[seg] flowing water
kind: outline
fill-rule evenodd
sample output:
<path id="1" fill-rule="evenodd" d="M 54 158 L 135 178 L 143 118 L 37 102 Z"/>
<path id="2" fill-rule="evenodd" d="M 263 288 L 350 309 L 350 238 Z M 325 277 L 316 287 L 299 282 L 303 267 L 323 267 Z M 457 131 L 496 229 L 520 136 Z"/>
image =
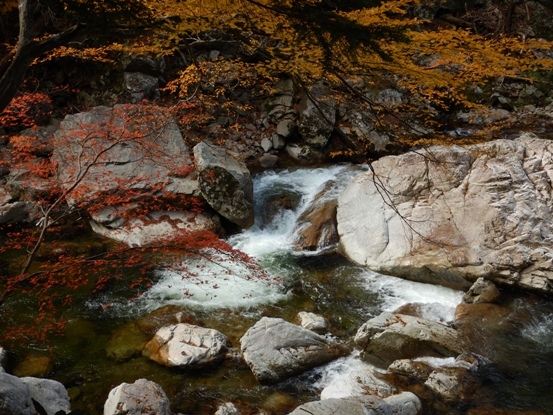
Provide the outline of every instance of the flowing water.
<path id="1" fill-rule="evenodd" d="M 302 402 L 324 398 L 345 396 L 355 392 L 356 385 L 348 382 L 348 373 L 365 366 L 356 353 L 275 386 L 260 386 L 246 366 L 229 360 L 220 366 L 198 371 L 187 371 L 159 366 L 137 354 L 125 359 L 108 358 L 107 351 L 115 340 L 128 335 L 128 342 L 138 341 L 139 336 L 132 328 L 135 320 L 158 308 L 168 305 L 183 307 L 193 313 L 204 326 L 217 329 L 229 337 L 234 348 L 239 348 L 239 338 L 262 316 L 280 317 L 293 322 L 298 311 L 310 311 L 322 314 L 330 320 L 332 333 L 348 342 L 362 323 L 383 311 L 391 311 L 407 303 L 420 303 L 424 317 L 449 323 L 463 293 L 442 287 L 412 282 L 379 274 L 352 264 L 337 255 L 298 251 L 293 243 L 298 218 L 329 181 L 333 183 L 323 197 L 335 197 L 359 169 L 347 165 L 327 168 L 290 170 L 258 174 L 254 182 L 256 221 L 252 228 L 229 239 L 231 245 L 253 257 L 266 271 L 261 273 L 227 257 L 191 260 L 176 259 L 171 263 L 158 264 L 153 286 L 136 301 L 127 301 L 126 285 L 115 286 L 105 293 L 91 297 L 65 312 L 68 322 L 63 339 L 53 339 L 47 346 L 30 344 L 15 353 L 19 361 L 27 354 L 47 353 L 54 359 L 54 368 L 49 376 L 64 383 L 70 392 L 73 410 L 88 414 L 101 414 L 109 390 L 121 383 L 146 378 L 161 384 L 171 400 L 173 411 L 185 414 L 212 414 L 221 402 L 232 401 L 246 413 L 257 413 L 261 408 L 272 414 L 287 413 Z M 534 370 L 536 361 L 544 367 L 553 367 L 553 310 L 544 305 L 536 317 L 521 325 L 514 353 L 519 360 L 522 346 L 534 353 L 522 370 L 514 369 L 510 376 L 503 373 L 496 378 L 499 392 L 505 391 L 513 402 L 507 402 L 507 407 L 527 409 L 538 408 L 551 414 L 551 402 L 534 406 L 531 401 L 537 394 L 552 392 L 549 373 L 535 380 L 541 388 L 537 392 L 527 372 Z M 25 299 L 19 299 L 12 306 L 22 308 L 22 316 L 30 311 Z M 512 359 L 509 347 L 503 347 L 501 359 Z M 104 310 L 101 304 L 117 304 Z"/>

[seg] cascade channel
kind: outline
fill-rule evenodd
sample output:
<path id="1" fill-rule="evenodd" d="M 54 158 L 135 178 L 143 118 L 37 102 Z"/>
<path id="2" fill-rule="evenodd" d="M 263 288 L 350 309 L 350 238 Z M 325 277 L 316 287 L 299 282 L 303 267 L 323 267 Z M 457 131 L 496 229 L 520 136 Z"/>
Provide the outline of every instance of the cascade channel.
<path id="1" fill-rule="evenodd" d="M 255 223 L 253 227 L 229 238 L 230 245 L 255 259 L 265 270 L 261 279 L 254 271 L 222 256 L 217 260 L 165 264 L 157 270 L 153 286 L 136 301 L 117 301 L 122 291 L 116 289 L 89 300 L 80 308 L 67 312 L 68 325 L 65 337 L 48 345 L 59 357 L 51 377 L 62 382 L 68 388 L 75 413 L 101 414 L 110 389 L 123 382 L 131 383 L 142 377 L 159 383 L 170 398 L 173 412 L 185 414 L 213 414 L 220 403 L 233 402 L 246 413 L 286 414 L 302 403 L 318 399 L 347 396 L 355 392 L 355 386 L 346 381 L 348 373 L 366 366 L 355 353 L 276 385 L 264 386 L 257 382 L 248 368 L 236 361 L 227 361 L 223 365 L 196 371 L 184 371 L 160 366 L 139 355 L 118 361 L 106 356 L 115 338 L 125 336 L 132 342 L 134 321 L 166 304 L 190 309 L 205 327 L 217 329 L 228 336 L 234 349 L 239 350 L 239 338 L 262 316 L 279 317 L 292 322 L 300 311 L 314 312 L 329 318 L 332 335 L 349 342 L 363 322 L 385 311 L 392 311 L 408 303 L 420 303 L 424 318 L 448 323 L 452 321 L 455 308 L 461 301 L 463 293 L 444 287 L 418 283 L 376 273 L 351 263 L 336 254 L 327 252 L 327 247 L 312 251 L 299 251 L 294 244 L 299 216 L 326 187 L 325 198 L 335 198 L 353 176 L 360 173 L 359 167 L 345 165 L 325 168 L 305 168 L 260 173 L 254 177 Z M 529 372 L 535 371 L 534 362 L 540 367 L 553 368 L 553 307 L 534 304 L 528 323 L 521 326 L 519 344 L 512 353 L 516 355 L 524 348 L 535 353 L 526 364 Z M 514 379 L 498 375 L 498 396 L 504 389 L 512 408 L 535 409 L 553 413 L 551 400 L 535 406 L 536 394 L 552 392 L 549 377 L 538 377 L 538 391 L 519 370 Z M 197 271 L 183 278 L 183 266 Z M 42 350 L 45 346 L 29 345 L 28 350 Z M 100 304 L 117 304 L 103 311 Z"/>

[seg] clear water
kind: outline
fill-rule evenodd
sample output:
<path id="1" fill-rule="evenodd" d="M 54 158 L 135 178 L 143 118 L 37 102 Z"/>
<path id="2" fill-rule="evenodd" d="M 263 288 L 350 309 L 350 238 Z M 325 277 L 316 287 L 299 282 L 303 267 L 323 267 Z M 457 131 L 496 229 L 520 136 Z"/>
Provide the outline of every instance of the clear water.
<path id="1" fill-rule="evenodd" d="M 136 301 L 128 301 L 127 283 L 122 281 L 100 295 L 83 294 L 83 299 L 65 312 L 68 322 L 63 339 L 53 339 L 48 345 L 28 344 L 15 351 L 13 361 L 22 360 L 28 352 L 49 354 L 54 360 L 54 369 L 49 376 L 64 382 L 72 397 L 72 409 L 89 414 L 100 414 L 110 389 L 121 383 L 147 378 L 161 384 L 171 400 L 173 411 L 190 414 L 212 414 L 220 402 L 233 401 L 246 413 L 257 413 L 261 408 L 273 414 L 287 413 L 303 402 L 324 397 L 340 397 L 355 393 L 355 385 L 348 384 L 348 374 L 365 366 L 356 353 L 273 387 L 260 386 L 246 366 L 235 362 L 200 371 L 184 371 L 162 367 L 138 355 L 121 362 L 108 358 L 106 350 L 118 331 L 133 324 L 135 319 L 165 305 L 182 306 L 194 314 L 204 326 L 214 328 L 226 334 L 235 348 L 239 348 L 239 338 L 262 316 L 281 317 L 292 322 L 299 311 L 310 311 L 322 314 L 330 320 L 333 333 L 343 339 L 350 339 L 362 323 L 383 311 L 390 311 L 408 303 L 420 303 L 425 317 L 444 322 L 452 321 L 455 308 L 460 301 L 463 293 L 442 287 L 412 282 L 379 274 L 351 264 L 339 256 L 297 252 L 292 243 L 297 219 L 327 182 L 334 181 L 328 196 L 335 196 L 359 170 L 345 166 L 335 166 L 330 168 L 294 170 L 262 173 L 254 179 L 256 221 L 252 228 L 229 239 L 231 245 L 253 257 L 265 271 L 262 276 L 229 258 L 221 257 L 216 261 L 175 259 L 172 263 L 159 264 L 152 287 Z M 529 380 L 529 373 L 536 368 L 535 361 L 553 369 L 553 311 L 521 304 L 536 316 L 520 323 L 517 340 L 498 338 L 495 356 L 500 362 L 519 359 L 530 349 L 533 354 L 517 368 L 513 366 L 496 377 L 498 391 L 509 395 L 508 407 L 541 410 L 551 413 L 550 402 L 535 406 L 536 384 Z M 21 321 L 32 318 L 32 300 L 18 298 L 11 306 L 21 308 Z M 268 213 L 266 206 L 282 196 L 294 201 L 285 208 Z M 549 372 L 538 379 L 538 393 L 553 392 Z M 116 304 L 104 310 L 102 304 Z"/>

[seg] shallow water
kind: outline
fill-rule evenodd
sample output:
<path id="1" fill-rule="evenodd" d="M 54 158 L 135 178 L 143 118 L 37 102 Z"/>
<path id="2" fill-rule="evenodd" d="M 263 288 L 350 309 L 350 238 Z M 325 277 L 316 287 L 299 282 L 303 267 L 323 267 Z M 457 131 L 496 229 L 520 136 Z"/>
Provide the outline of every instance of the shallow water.
<path id="1" fill-rule="evenodd" d="M 452 321 L 455 308 L 463 293 L 446 288 L 413 282 L 379 274 L 355 265 L 336 255 L 318 255 L 294 251 L 292 243 L 296 220 L 325 183 L 333 179 L 337 184 L 330 192 L 335 195 L 357 171 L 342 165 L 327 169 L 305 169 L 262 173 L 255 178 L 256 223 L 252 228 L 228 239 L 232 245 L 253 257 L 267 271 L 261 275 L 227 258 L 211 261 L 174 258 L 173 262 L 160 264 L 152 275 L 154 285 L 136 301 L 128 301 L 135 294 L 128 291 L 128 281 L 122 280 L 100 294 L 82 293 L 73 306 L 65 310 L 64 317 L 68 320 L 64 337 L 50 339 L 48 344 L 26 344 L 13 351 L 12 367 L 30 353 L 51 356 L 55 365 L 49 376 L 64 383 L 71 394 L 73 410 L 89 414 L 101 414 L 109 390 L 123 382 L 131 383 L 140 378 L 147 378 L 160 384 L 169 396 L 173 411 L 188 414 L 212 414 L 221 402 L 233 401 L 245 414 L 265 410 L 272 414 L 285 414 L 301 403 L 314 399 L 345 396 L 353 390 L 346 380 L 349 372 L 365 366 L 356 353 L 277 385 L 269 387 L 259 385 L 248 368 L 238 361 L 226 361 L 223 365 L 197 371 L 187 371 L 163 367 L 138 355 L 121 362 L 108 358 L 106 351 L 114 337 L 138 318 L 164 305 L 178 305 L 186 308 L 205 326 L 219 330 L 229 337 L 236 352 L 240 337 L 262 316 L 280 317 L 293 322 L 298 311 L 310 311 L 322 314 L 330 320 L 333 335 L 348 342 L 361 324 L 383 311 L 391 311 L 407 303 L 420 302 L 425 317 L 444 322 Z M 539 409 L 546 413 L 553 413 L 553 398 L 537 399 L 545 394 L 553 397 L 553 388 L 548 369 L 553 368 L 553 309 L 546 300 L 537 298 L 532 304 L 522 302 L 516 305 L 527 318 L 516 319 L 517 335 L 504 338 L 497 334 L 490 350 L 500 369 L 489 377 L 496 385 L 497 396 L 492 398 L 498 406 L 521 409 Z M 22 322 L 31 322 L 34 317 L 32 298 L 15 298 L 9 306 L 18 309 L 17 318 Z M 268 215 L 264 205 L 279 195 L 292 197 L 295 205 Z M 101 306 L 108 303 L 114 305 L 106 309 Z M 133 272 L 129 270 L 128 280 L 133 278 Z"/>

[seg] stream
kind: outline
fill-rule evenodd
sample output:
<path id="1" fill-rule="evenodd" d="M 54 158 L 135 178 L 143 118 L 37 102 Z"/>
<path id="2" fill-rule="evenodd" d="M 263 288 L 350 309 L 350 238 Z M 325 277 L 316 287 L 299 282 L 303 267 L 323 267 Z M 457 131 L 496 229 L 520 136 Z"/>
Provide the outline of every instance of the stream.
<path id="1" fill-rule="evenodd" d="M 325 197 L 335 197 L 353 176 L 359 173 L 359 168 L 345 165 L 325 168 L 305 168 L 260 173 L 254 178 L 255 222 L 253 227 L 228 239 L 231 245 L 255 259 L 266 271 L 259 274 L 222 255 L 217 261 L 199 259 L 160 264 L 155 272 L 153 285 L 136 301 L 121 299 L 123 287 L 116 287 L 68 308 L 64 314 L 68 322 L 63 337 L 52 339 L 48 345 L 29 344 L 14 352 L 16 361 L 30 354 L 47 354 L 53 357 L 54 367 L 48 377 L 61 381 L 69 391 L 74 413 L 102 414 L 104 403 L 111 389 L 123 382 L 131 383 L 140 378 L 146 378 L 160 384 L 168 395 L 175 413 L 201 415 L 213 414 L 222 402 L 232 402 L 245 413 L 286 414 L 302 403 L 322 398 L 342 397 L 355 392 L 346 379 L 349 372 L 365 366 L 357 352 L 274 386 L 260 386 L 247 367 L 238 361 L 226 361 L 223 365 L 196 371 L 187 371 L 159 366 L 136 353 L 130 358 L 115 359 L 108 353 L 117 339 L 126 338 L 127 343 L 136 341 L 135 321 L 163 306 L 182 307 L 194 314 L 203 326 L 216 329 L 228 336 L 234 349 L 239 350 L 239 338 L 262 316 L 279 317 L 293 322 L 299 311 L 311 311 L 329 318 L 332 334 L 345 341 L 350 340 L 362 323 L 384 311 L 392 311 L 407 303 L 420 303 L 424 318 L 450 323 L 464 293 L 443 287 L 413 282 L 380 274 L 350 263 L 334 253 L 296 251 L 293 242 L 298 219 L 328 181 L 335 183 Z M 544 299 L 534 296 L 532 304 L 520 300 L 519 308 L 530 317 L 520 324 L 517 336 L 497 340 L 498 348 L 493 350 L 498 359 L 517 361 L 512 370 L 499 372 L 495 378 L 497 395 L 493 400 L 508 409 L 537 410 L 553 414 L 553 385 L 549 373 L 553 366 L 553 307 Z M 29 310 L 24 299 L 20 299 L 11 306 Z M 105 310 L 101 304 L 115 304 Z"/>

